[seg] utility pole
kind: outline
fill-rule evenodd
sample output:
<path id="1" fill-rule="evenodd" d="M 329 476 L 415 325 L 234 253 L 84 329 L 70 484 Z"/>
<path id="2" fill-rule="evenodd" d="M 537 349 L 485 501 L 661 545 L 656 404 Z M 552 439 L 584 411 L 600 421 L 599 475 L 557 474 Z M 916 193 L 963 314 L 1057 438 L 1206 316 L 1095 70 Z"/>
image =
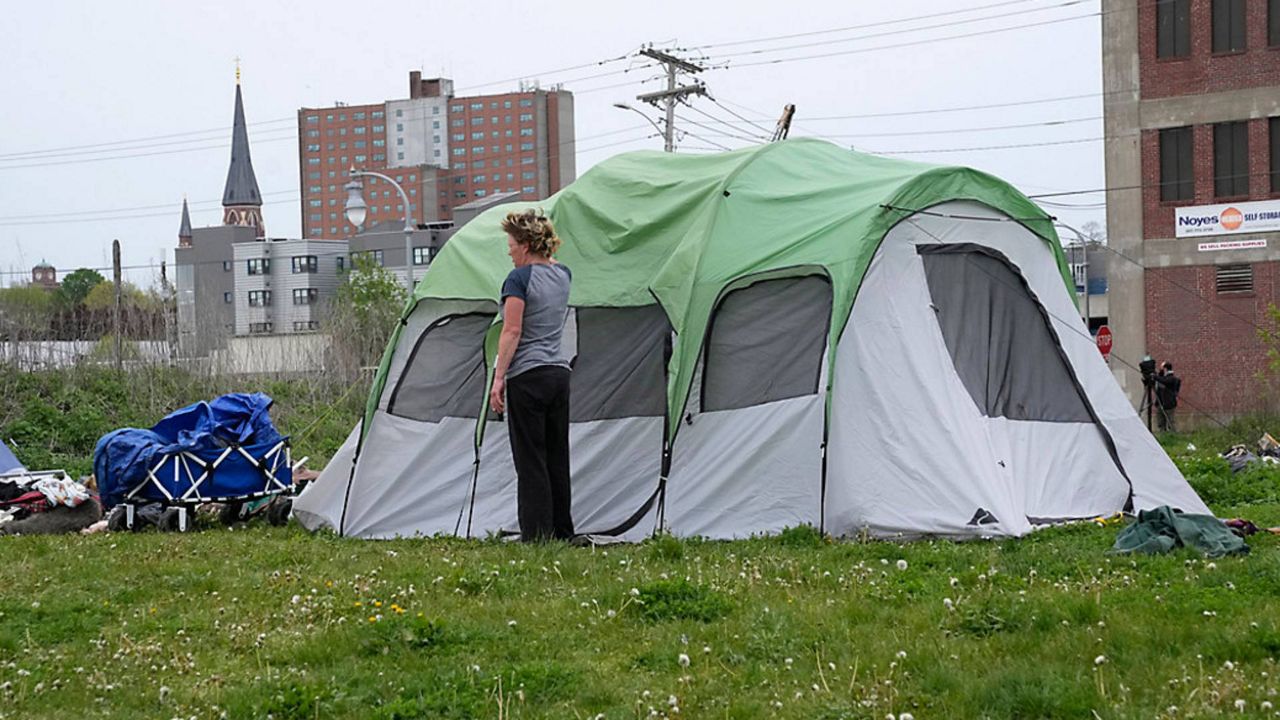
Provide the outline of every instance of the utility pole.
<path id="1" fill-rule="evenodd" d="M 682 86 L 677 86 L 677 74 L 682 73 L 695 74 L 701 72 L 704 68 L 675 56 L 652 48 L 640 50 L 640 54 L 655 60 L 665 66 L 667 77 L 667 88 L 662 91 L 638 95 L 635 99 L 660 107 L 660 101 L 665 107 L 664 148 L 665 152 L 673 152 L 675 145 L 674 115 L 676 102 L 690 95 L 706 95 L 706 87 L 700 82 Z"/>
<path id="2" fill-rule="evenodd" d="M 112 247 L 114 288 L 113 319 L 114 349 L 115 366 L 118 372 L 122 369 L 121 307 L 122 303 L 122 276 L 120 243 L 118 239 L 114 239 Z"/>

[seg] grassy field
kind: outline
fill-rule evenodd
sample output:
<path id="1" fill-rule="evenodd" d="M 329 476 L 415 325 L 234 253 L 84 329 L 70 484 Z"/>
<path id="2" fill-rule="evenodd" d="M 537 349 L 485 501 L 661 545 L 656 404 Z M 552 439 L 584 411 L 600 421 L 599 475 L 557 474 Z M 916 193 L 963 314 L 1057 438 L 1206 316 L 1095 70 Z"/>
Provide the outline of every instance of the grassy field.
<path id="1" fill-rule="evenodd" d="M 803 527 L 773 538 L 727 543 L 658 539 L 640 545 L 587 549 L 448 540 L 360 541 L 257 525 L 192 533 L 0 538 L 0 719 L 113 717 L 132 718 L 675 718 L 1092 718 L 1273 717 L 1280 702 L 1280 536 L 1253 536 L 1250 556 L 1209 561 L 1187 551 L 1159 557 L 1120 557 L 1107 554 L 1120 525 L 1081 524 L 1001 542 L 830 542 Z M 1266 422 L 1247 420 L 1230 428 L 1166 438 L 1166 446 L 1217 513 L 1280 526 L 1280 475 L 1262 470 L 1232 476 L 1216 454 L 1224 445 L 1254 440 Z"/>

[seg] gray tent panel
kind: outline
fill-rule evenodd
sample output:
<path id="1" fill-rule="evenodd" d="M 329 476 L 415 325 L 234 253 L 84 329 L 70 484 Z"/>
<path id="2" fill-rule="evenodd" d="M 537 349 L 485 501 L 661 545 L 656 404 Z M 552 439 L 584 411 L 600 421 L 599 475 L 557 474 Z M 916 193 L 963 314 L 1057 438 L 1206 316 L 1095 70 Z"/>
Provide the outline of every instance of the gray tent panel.
<path id="1" fill-rule="evenodd" d="M 493 320 L 493 315 L 472 313 L 446 316 L 427 327 L 417 341 L 398 383 L 391 396 L 387 410 L 390 414 L 426 422 L 437 422 L 446 417 L 477 418 L 480 410 L 484 388 L 485 372 L 483 358 L 484 337 Z"/>
<path id="2" fill-rule="evenodd" d="M 957 373 L 979 409 L 988 417 L 1003 417 L 1013 420 L 1064 422 L 1095 422 L 1075 377 L 1066 362 L 1045 310 L 1031 293 L 1022 275 L 996 250 L 973 244 L 920 245 L 919 249 L 936 316 Z"/>
<path id="3" fill-rule="evenodd" d="M 825 276 L 809 275 L 761 281 L 731 292 L 722 299 L 713 315 L 706 348 L 702 382 L 702 411 L 712 411 L 742 408 L 817 393 L 823 355 L 830 326 L 832 295 L 830 283 Z"/>
<path id="4" fill-rule="evenodd" d="M 577 309 L 577 356 L 572 373 L 570 421 L 576 422 L 629 417 L 653 417 L 665 415 L 666 407 L 666 373 L 671 327 L 666 315 L 658 305 L 637 307 L 613 308 L 582 307 Z"/>

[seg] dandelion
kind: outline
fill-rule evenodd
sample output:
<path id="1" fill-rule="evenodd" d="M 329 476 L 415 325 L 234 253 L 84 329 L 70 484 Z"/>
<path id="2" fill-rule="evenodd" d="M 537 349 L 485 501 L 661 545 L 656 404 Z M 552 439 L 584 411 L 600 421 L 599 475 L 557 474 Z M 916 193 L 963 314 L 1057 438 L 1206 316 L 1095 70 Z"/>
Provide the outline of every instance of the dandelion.
<path id="1" fill-rule="evenodd" d="M 1260 704 L 1260 708 L 1265 712 L 1272 711 L 1273 705 L 1270 701 L 1264 701 Z"/>
<path id="2" fill-rule="evenodd" d="M 793 658 L 788 657 L 784 659 L 784 663 L 787 668 L 791 668 L 793 665 Z"/>
<path id="3" fill-rule="evenodd" d="M 159 699 L 163 702 L 167 699 L 170 693 L 170 689 L 166 686 L 161 686 L 159 689 Z"/>
<path id="4" fill-rule="evenodd" d="M 906 571 L 908 568 L 908 562 L 904 559 L 899 559 L 896 564 L 899 571 Z"/>
<path id="5" fill-rule="evenodd" d="M 670 707 L 674 708 L 678 706 L 678 698 L 674 695 L 669 695 L 667 702 Z"/>
<path id="6" fill-rule="evenodd" d="M 1239 712 L 1244 712 L 1247 704 L 1244 699 L 1237 699 L 1234 703 L 1235 709 Z"/>
<path id="7" fill-rule="evenodd" d="M 301 599 L 300 595 L 294 594 L 291 599 L 291 604 L 295 605 L 299 603 Z"/>
<path id="8" fill-rule="evenodd" d="M 511 619 L 507 621 L 508 628 L 509 627 L 516 627 L 517 623 L 517 621 L 513 619 Z"/>
<path id="9" fill-rule="evenodd" d="M 609 609 L 606 614 L 606 617 L 611 619 L 615 617 L 617 614 L 615 610 L 611 609 Z"/>
<path id="10" fill-rule="evenodd" d="M 1223 663 L 1223 669 L 1229 671 L 1234 670 L 1235 666 L 1232 661 L 1228 660 Z"/>
<path id="11" fill-rule="evenodd" d="M 640 594 L 640 592 L 638 588 L 632 587 L 629 592 L 630 596 L 634 597 L 638 597 Z"/>
<path id="12" fill-rule="evenodd" d="M 1105 655 L 1098 655 L 1094 660 L 1094 666 L 1100 666 L 1108 662 L 1108 660 Z"/>
<path id="13" fill-rule="evenodd" d="M 689 667 L 691 661 L 689 656 L 685 653 L 680 653 L 678 656 L 678 663 L 680 667 L 685 668 Z"/>
<path id="14" fill-rule="evenodd" d="M 712 649 L 710 645 L 704 645 L 703 650 L 704 654 L 710 654 Z"/>
<path id="15" fill-rule="evenodd" d="M 951 577 L 949 580 L 950 587 L 957 587 L 960 583 L 959 579 L 955 577 Z"/>
<path id="16" fill-rule="evenodd" d="M 898 715 L 898 720 L 914 720 L 913 714 L 909 713 L 902 713 Z"/>

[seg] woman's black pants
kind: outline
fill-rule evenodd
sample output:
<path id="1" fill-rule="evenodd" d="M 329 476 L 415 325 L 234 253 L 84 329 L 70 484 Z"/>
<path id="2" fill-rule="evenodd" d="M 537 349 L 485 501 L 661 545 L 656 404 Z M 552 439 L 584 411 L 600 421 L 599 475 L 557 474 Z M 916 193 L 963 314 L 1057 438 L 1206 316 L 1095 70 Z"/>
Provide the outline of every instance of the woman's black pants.
<path id="1" fill-rule="evenodd" d="M 570 370 L 557 366 L 540 366 L 508 379 L 506 387 L 507 423 L 518 483 L 518 517 L 522 540 L 531 541 L 550 538 L 571 539 L 574 535 L 571 505 L 569 439 Z"/>

